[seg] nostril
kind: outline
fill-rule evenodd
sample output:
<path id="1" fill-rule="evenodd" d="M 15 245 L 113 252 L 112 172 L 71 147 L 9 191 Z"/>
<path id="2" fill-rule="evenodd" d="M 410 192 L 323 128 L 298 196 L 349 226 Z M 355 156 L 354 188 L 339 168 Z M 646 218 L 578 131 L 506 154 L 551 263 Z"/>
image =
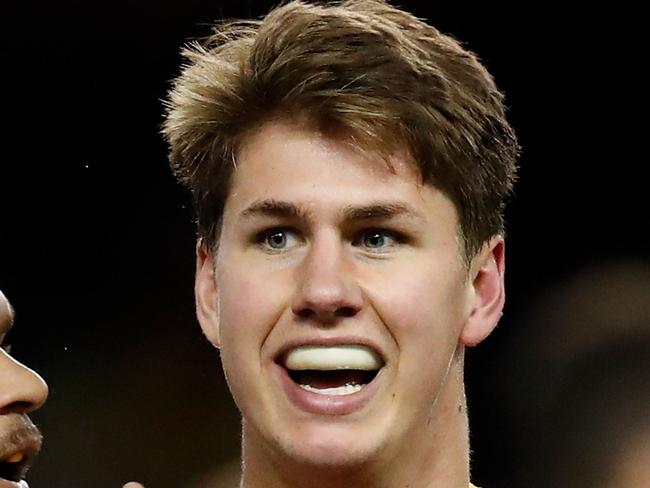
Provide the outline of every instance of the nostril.
<path id="1" fill-rule="evenodd" d="M 335 313 L 337 317 L 352 317 L 356 314 L 356 310 L 352 307 L 342 307 L 338 309 L 337 309 Z"/>
<path id="2" fill-rule="evenodd" d="M 24 413 L 32 410 L 34 407 L 33 403 L 25 401 L 16 401 L 11 403 L 0 408 L 0 413 L 4 415 L 14 413 Z"/>
<path id="3" fill-rule="evenodd" d="M 297 315 L 302 318 L 309 318 L 316 314 L 315 313 L 312 309 L 308 308 L 305 308 L 298 310 L 296 314 Z"/>
<path id="4" fill-rule="evenodd" d="M 307 319 L 308 318 L 314 318 L 318 317 L 320 319 L 327 320 L 331 320 L 337 318 L 345 318 L 352 317 L 356 315 L 357 311 L 354 307 L 346 307 L 348 306 L 336 308 L 334 311 L 323 311 L 321 312 L 309 307 L 302 308 L 295 312 L 297 316 Z"/>

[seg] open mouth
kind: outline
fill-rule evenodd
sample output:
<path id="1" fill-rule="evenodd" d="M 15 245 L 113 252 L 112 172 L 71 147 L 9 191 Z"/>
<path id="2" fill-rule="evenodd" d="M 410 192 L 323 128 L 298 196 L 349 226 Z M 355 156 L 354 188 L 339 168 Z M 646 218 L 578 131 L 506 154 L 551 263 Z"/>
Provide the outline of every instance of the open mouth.
<path id="1" fill-rule="evenodd" d="M 23 479 L 29 467 L 30 460 L 30 456 L 21 452 L 17 452 L 9 456 L 4 459 L 0 460 L 0 479 L 11 481 L 17 483 Z"/>
<path id="2" fill-rule="evenodd" d="M 291 380 L 304 390 L 322 395 L 344 396 L 359 392 L 375 378 L 384 364 L 380 357 L 372 350 L 366 346 L 356 345 L 314 346 L 301 346 L 290 351 L 282 358 L 282 364 L 286 369 Z"/>

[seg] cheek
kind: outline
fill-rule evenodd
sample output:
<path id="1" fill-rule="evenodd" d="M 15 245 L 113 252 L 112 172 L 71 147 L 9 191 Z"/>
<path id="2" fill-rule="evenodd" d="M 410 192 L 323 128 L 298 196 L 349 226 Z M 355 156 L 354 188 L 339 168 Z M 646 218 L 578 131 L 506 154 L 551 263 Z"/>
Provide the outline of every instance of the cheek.
<path id="1" fill-rule="evenodd" d="M 260 344 L 266 335 L 263 306 L 267 303 L 258 299 L 260 291 L 258 284 L 245 273 L 232 273 L 228 270 L 222 270 L 219 276 L 219 293 L 220 355 L 223 368 L 229 387 L 237 405 L 241 407 L 245 405 L 250 393 L 257 390 L 250 385 L 259 377 L 260 364 L 259 360 Z"/>
<path id="2" fill-rule="evenodd" d="M 225 272 L 220 277 L 219 309 L 220 315 L 220 326 L 222 346 L 225 350 L 242 339 L 252 339 L 254 335 L 254 329 L 261 327 L 263 323 L 264 307 L 268 302 L 259 300 L 260 294 L 265 292 L 260 289 L 260 284 L 245 274 L 234 274 Z"/>
<path id="3" fill-rule="evenodd" d="M 272 279 L 255 271 L 249 271 L 251 267 L 232 259 L 231 264 L 218 269 L 219 283 L 219 303 L 222 350 L 227 353 L 230 348 L 234 348 L 233 354 L 240 352 L 243 347 L 254 347 L 258 353 L 265 338 L 287 306 L 287 301 L 281 285 L 282 281 L 278 279 Z"/>
<path id="4" fill-rule="evenodd" d="M 401 287 L 394 280 L 392 286 L 386 286 L 378 293 L 385 293 L 386 288 L 391 290 L 390 296 L 376 302 L 381 304 L 374 308 L 396 343 L 398 358 L 394 372 L 398 379 L 395 383 L 396 387 L 394 392 L 403 412 L 411 412 L 412 416 L 427 415 L 439 396 L 447 376 L 450 364 L 456 351 L 463 320 L 463 311 L 462 288 L 455 280 L 436 272 L 427 276 L 420 274 L 413 274 L 400 281 Z"/>
<path id="5" fill-rule="evenodd" d="M 410 268 L 394 272 L 382 280 L 374 280 L 375 285 L 370 293 L 374 307 L 383 321 L 391 331 L 398 342 L 415 340 L 432 341 L 439 341 L 447 337 L 457 338 L 464 319 L 464 287 L 458 274 L 449 269 L 444 270 L 436 266 L 415 266 Z"/>
<path id="6" fill-rule="evenodd" d="M 444 379 L 449 362 L 454 354 L 464 319 L 464 302 L 465 290 L 461 273 L 455 272 L 453 268 L 442 269 L 434 265 L 425 266 L 421 265 L 390 274 L 392 279 L 377 283 L 372 300 L 372 304 L 381 321 L 395 341 L 399 357 L 398 373 L 402 379 L 400 383 L 410 396 L 434 397 L 441 381 Z"/>
<path id="7" fill-rule="evenodd" d="M 245 417 L 255 415 L 257 411 L 266 400 L 263 371 L 265 358 L 264 353 L 265 341 L 275 326 L 287 307 L 286 294 L 279 279 L 273 280 L 259 272 L 247 271 L 252 268 L 233 259 L 225 266 L 218 267 L 219 285 L 219 296 L 221 355 L 222 366 L 233 398 Z"/>

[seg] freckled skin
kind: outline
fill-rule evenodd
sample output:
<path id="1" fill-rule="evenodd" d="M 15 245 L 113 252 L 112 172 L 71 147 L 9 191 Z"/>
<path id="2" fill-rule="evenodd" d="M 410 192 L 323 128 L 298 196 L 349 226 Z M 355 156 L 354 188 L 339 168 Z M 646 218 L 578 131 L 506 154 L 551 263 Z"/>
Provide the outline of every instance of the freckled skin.
<path id="1" fill-rule="evenodd" d="M 467 419 L 454 413 L 463 401 L 463 344 L 480 342 L 496 323 L 498 312 L 485 311 L 486 302 L 499 311 L 502 306 L 502 239 L 493 240 L 467 270 L 460 253 L 457 212 L 449 199 L 432 185 L 422 185 L 413 162 L 396 154 L 390 171 L 381 157 L 360 154 L 341 141 L 327 139 L 314 131 L 273 121 L 248 138 L 240 154 L 223 217 L 223 225 L 217 256 L 198 250 L 196 293 L 199 319 L 208 338 L 221 347 L 221 357 L 230 388 L 243 417 L 244 486 L 419 486 L 439 480 L 442 486 L 468 486 Z M 316 415 L 303 412 L 287 399 L 272 373 L 278 349 L 296 337 L 333 336 L 362 336 L 377 345 L 386 362 L 375 397 L 360 410 L 343 416 Z M 378 201 L 413 210 L 407 216 L 351 222 L 342 217 L 346 209 L 371 205 Z M 284 202 L 304 211 L 300 216 L 242 218 L 246 211 L 260 201 Z M 267 229 L 288 229 L 280 251 L 257 237 Z M 385 230 L 387 238 L 368 240 L 364 237 L 373 229 Z M 345 308 L 348 312 L 332 321 L 329 312 Z"/>

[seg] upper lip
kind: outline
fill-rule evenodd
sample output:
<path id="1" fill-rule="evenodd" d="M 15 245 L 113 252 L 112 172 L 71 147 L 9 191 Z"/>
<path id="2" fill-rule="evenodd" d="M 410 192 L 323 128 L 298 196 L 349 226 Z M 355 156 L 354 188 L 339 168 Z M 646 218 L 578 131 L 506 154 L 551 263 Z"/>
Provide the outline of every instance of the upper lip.
<path id="1" fill-rule="evenodd" d="M 275 362 L 280 365 L 284 366 L 284 362 L 287 354 L 294 349 L 303 346 L 327 346 L 358 345 L 367 347 L 373 351 L 381 360 L 384 366 L 386 363 L 386 356 L 376 344 L 364 337 L 359 337 L 349 336 L 343 337 L 338 336 L 334 337 L 325 337 L 297 338 L 289 341 L 281 347 L 275 356 Z"/>
<path id="2" fill-rule="evenodd" d="M 40 450 L 42 442 L 42 435 L 34 424 L 24 415 L 14 414 L 10 414 L 10 424 L 9 428 L 0 433 L 0 462 L 6 461 L 13 455 L 19 453 L 24 454 L 24 459 L 19 463 L 21 475 L 24 475 L 28 469 L 31 462 Z"/>

